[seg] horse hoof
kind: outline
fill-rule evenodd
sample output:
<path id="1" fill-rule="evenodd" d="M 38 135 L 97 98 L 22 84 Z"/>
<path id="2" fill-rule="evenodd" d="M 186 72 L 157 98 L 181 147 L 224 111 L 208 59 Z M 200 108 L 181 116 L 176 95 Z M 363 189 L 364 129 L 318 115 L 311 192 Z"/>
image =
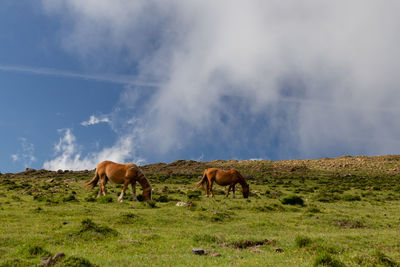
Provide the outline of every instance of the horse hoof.
<path id="1" fill-rule="evenodd" d="M 119 198 L 118 201 L 120 202 L 124 202 L 122 201 L 124 200 Z"/>

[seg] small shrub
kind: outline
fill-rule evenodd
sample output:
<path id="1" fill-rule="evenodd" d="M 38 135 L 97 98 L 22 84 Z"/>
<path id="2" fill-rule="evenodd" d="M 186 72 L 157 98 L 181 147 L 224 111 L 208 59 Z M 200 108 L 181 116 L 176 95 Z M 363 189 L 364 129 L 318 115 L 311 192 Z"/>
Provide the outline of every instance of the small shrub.
<path id="1" fill-rule="evenodd" d="M 342 197 L 343 200 L 346 201 L 361 201 L 361 197 L 358 195 L 344 194 Z"/>
<path id="2" fill-rule="evenodd" d="M 302 236 L 298 235 L 297 237 L 296 235 L 295 242 L 297 247 L 301 248 L 309 246 L 312 242 L 312 239 L 308 237 L 304 236 Z"/>
<path id="3" fill-rule="evenodd" d="M 146 201 L 146 204 L 151 208 L 157 208 L 156 203 L 156 201 L 152 200 L 148 200 L 150 201 Z"/>
<path id="4" fill-rule="evenodd" d="M 314 213 L 321 213 L 321 210 L 317 207 L 311 207 L 307 209 L 307 212 Z"/>
<path id="5" fill-rule="evenodd" d="M 94 265 L 90 263 L 90 261 L 82 257 L 72 256 L 70 256 L 63 261 L 61 266 L 70 267 L 89 267 L 94 266 Z"/>
<path id="6" fill-rule="evenodd" d="M 335 201 L 340 200 L 340 198 L 337 194 L 326 192 L 322 192 L 317 195 L 316 195 L 315 199 L 320 202 L 330 203 Z"/>
<path id="7" fill-rule="evenodd" d="M 202 191 L 198 191 L 188 190 L 186 194 L 188 199 L 193 200 L 200 200 L 201 192 Z"/>
<path id="8" fill-rule="evenodd" d="M 137 195 L 137 200 L 140 202 L 144 201 L 144 198 L 142 194 L 138 194 L 140 195 Z"/>
<path id="9" fill-rule="evenodd" d="M 47 256 L 51 256 L 51 253 L 43 249 L 42 247 L 34 245 L 35 246 L 30 246 L 27 248 L 27 252 L 29 256 L 41 256 L 45 257 Z"/>
<path id="10" fill-rule="evenodd" d="M 87 196 L 84 200 L 87 202 L 96 202 L 96 198 L 93 196 Z"/>
<path id="11" fill-rule="evenodd" d="M 304 201 L 300 196 L 294 195 L 291 195 L 284 197 L 281 201 L 282 204 L 287 205 L 299 205 L 304 206 Z"/>
<path id="12" fill-rule="evenodd" d="M 118 234 L 119 233 L 115 230 L 106 226 L 101 226 L 93 222 L 92 220 L 88 219 L 83 219 L 81 223 L 81 228 L 78 233 L 79 234 L 90 233 L 90 232 L 99 234 L 103 236 L 117 236 Z"/>
<path id="13" fill-rule="evenodd" d="M 97 202 L 100 203 L 104 204 L 113 202 L 113 200 L 112 196 L 108 195 L 104 196 L 103 196 L 97 199 Z"/>
<path id="14" fill-rule="evenodd" d="M 62 201 L 65 202 L 70 202 L 74 201 L 76 202 L 78 201 L 75 196 L 75 195 L 72 194 L 68 196 L 63 198 Z"/>
<path id="15" fill-rule="evenodd" d="M 341 267 L 345 266 L 343 263 L 338 260 L 333 258 L 330 254 L 324 251 L 320 253 L 319 253 L 316 258 L 314 264 L 314 266 L 324 266 L 337 267 Z"/>
<path id="16" fill-rule="evenodd" d="M 160 195 L 162 196 L 158 197 L 157 202 L 168 202 L 169 200 L 168 196 L 166 195 Z"/>

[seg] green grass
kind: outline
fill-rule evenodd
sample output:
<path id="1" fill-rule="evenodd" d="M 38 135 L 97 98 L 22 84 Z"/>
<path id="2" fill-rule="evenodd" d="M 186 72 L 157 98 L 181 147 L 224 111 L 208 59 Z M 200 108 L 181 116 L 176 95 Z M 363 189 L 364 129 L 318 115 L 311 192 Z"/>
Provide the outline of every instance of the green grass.
<path id="1" fill-rule="evenodd" d="M 96 198 L 97 190 L 87 190 L 83 184 L 94 175 L 89 172 L 43 172 L 39 175 L 0 175 L 0 266 L 39 266 L 41 258 L 53 256 L 60 251 L 66 255 L 58 264 L 62 266 L 231 266 L 399 266 L 400 259 L 399 212 L 400 208 L 399 177 L 395 172 L 391 175 L 377 173 L 375 169 L 357 168 L 350 170 L 314 168 L 312 164 L 295 167 L 281 163 L 277 166 L 270 162 L 239 163 L 231 161 L 214 163 L 237 166 L 249 180 L 251 192 L 249 199 L 243 199 L 238 185 L 236 199 L 224 197 L 224 187 L 214 186 L 215 199 L 204 197 L 205 193 L 194 186 L 202 169 L 192 162 L 178 162 L 171 165 L 175 171 L 171 174 L 162 174 L 166 165 L 158 170 L 144 167 L 153 187 L 153 202 L 134 202 L 128 189 L 123 203 L 116 202 L 122 186 L 107 183 L 108 193 L 107 197 Z M 194 255 L 191 248 L 201 248 L 206 251 L 205 255 Z M 346 157 L 337 159 L 341 165 L 345 161 L 356 159 Z M 385 161 L 391 169 L 395 168 L 392 161 Z M 330 159 L 322 159 L 320 164 L 331 163 Z M 78 182 L 63 182 L 74 177 Z M 175 206 L 179 202 L 186 202 L 186 206 Z M 45 182 L 52 177 L 54 182 Z"/>

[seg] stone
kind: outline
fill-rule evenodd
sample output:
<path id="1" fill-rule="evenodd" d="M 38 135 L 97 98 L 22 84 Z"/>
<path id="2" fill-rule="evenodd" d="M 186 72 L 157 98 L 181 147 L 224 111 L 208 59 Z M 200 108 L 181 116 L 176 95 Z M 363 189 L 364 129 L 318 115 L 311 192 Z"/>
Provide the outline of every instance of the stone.
<path id="1" fill-rule="evenodd" d="M 192 248 L 192 252 L 197 255 L 204 255 L 205 253 L 205 251 L 203 249 L 199 248 Z"/>
<path id="2" fill-rule="evenodd" d="M 182 202 L 178 202 L 176 205 L 176 206 L 181 207 L 189 206 L 188 205 L 188 203 L 181 201 Z"/>

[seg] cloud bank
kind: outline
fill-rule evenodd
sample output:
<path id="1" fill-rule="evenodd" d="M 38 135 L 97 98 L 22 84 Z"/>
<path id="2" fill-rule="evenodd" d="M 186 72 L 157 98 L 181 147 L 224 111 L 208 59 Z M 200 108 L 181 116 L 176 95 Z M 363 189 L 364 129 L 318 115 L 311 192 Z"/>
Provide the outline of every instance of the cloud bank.
<path id="1" fill-rule="evenodd" d="M 119 139 L 117 143 L 113 146 L 108 148 L 104 148 L 102 151 L 95 153 L 91 153 L 87 155 L 83 156 L 80 147 L 77 142 L 76 138 L 73 134 L 71 129 L 61 129 L 59 131 L 62 136 L 57 144 L 54 145 L 55 155 L 54 159 L 45 162 L 43 168 L 51 170 L 65 169 L 72 170 L 78 170 L 91 169 L 95 168 L 98 163 L 105 160 L 109 160 L 119 162 L 123 162 L 134 153 L 134 147 L 131 138 L 127 137 Z M 137 157 L 135 163 L 141 164 L 141 159 Z"/>
<path id="2" fill-rule="evenodd" d="M 133 65 L 132 75 L 142 80 L 156 81 L 159 86 L 149 89 L 136 84 L 127 87 L 111 116 L 112 126 L 121 138 L 120 143 L 128 136 L 134 146 L 122 159 L 131 158 L 133 152 L 149 160 L 172 160 L 177 157 L 196 158 L 203 154 L 205 160 L 213 158 L 266 158 L 275 159 L 301 157 L 335 156 L 346 154 L 382 154 L 399 153 L 400 122 L 398 105 L 400 77 L 397 73 L 400 68 L 400 52 L 397 47 L 400 40 L 398 9 L 400 5 L 399 1 L 345 1 L 321 2 L 316 0 L 296 1 L 255 0 L 251 1 L 163 1 L 42 0 L 44 10 L 51 16 L 61 16 L 64 21 L 62 43 L 65 49 L 85 61 L 107 64 L 111 58 L 127 68 Z"/>

